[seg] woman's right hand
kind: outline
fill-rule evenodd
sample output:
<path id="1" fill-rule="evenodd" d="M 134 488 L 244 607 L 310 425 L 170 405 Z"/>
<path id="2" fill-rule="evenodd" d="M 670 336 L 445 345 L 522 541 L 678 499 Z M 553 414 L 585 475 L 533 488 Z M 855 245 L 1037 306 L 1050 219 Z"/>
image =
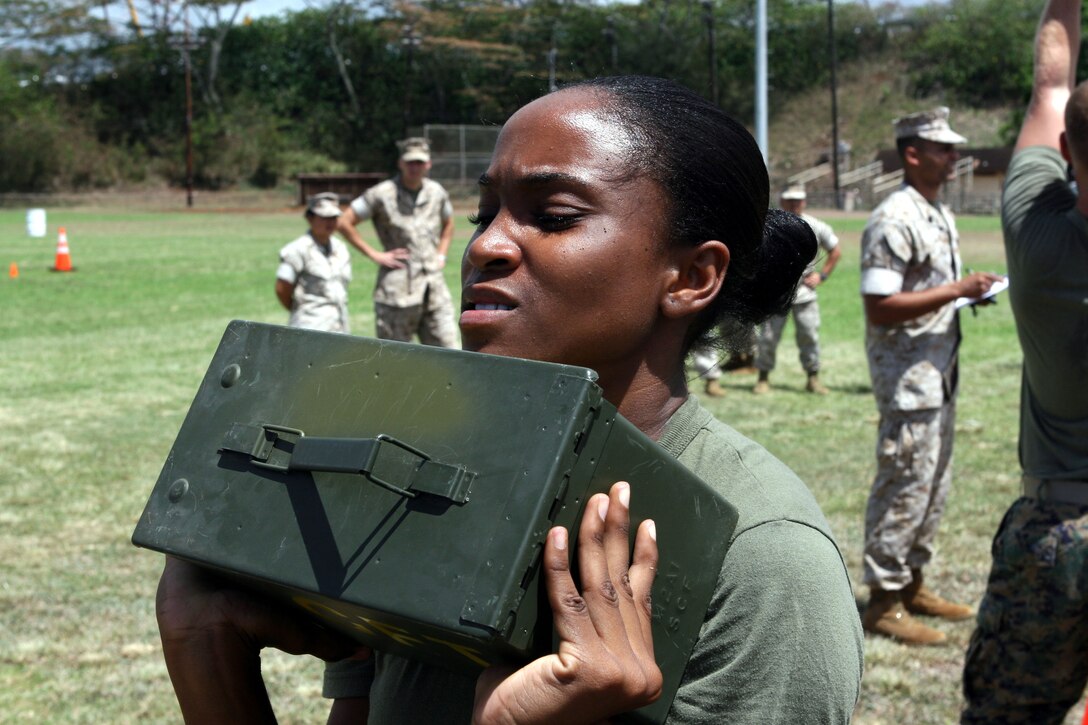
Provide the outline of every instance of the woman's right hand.
<path id="1" fill-rule="evenodd" d="M 652 520 L 643 521 L 636 534 L 633 555 L 629 553 L 630 486 L 622 481 L 614 485 L 608 495 L 598 494 L 588 500 L 581 523 L 577 559 L 582 589 L 575 586 L 570 568 L 567 531 L 559 526 L 550 530 L 545 545 L 542 572 L 553 614 L 554 629 L 560 640 L 557 652 L 534 660 L 520 669 L 492 667 L 478 677 L 473 722 L 477 725 L 595 723 L 654 702 L 661 694 L 663 677 L 654 657 L 650 595 L 658 561 L 656 533 Z"/>
<path id="2" fill-rule="evenodd" d="M 260 650 L 268 645 L 292 654 L 309 654 L 328 661 L 367 655 L 368 650 L 342 636 L 319 626 L 297 612 L 266 599 L 223 583 L 213 575 L 190 563 L 168 556 L 156 595 L 156 612 L 167 668 L 186 722 L 214 723 L 218 722 L 251 723 L 276 721 L 260 673 Z"/>

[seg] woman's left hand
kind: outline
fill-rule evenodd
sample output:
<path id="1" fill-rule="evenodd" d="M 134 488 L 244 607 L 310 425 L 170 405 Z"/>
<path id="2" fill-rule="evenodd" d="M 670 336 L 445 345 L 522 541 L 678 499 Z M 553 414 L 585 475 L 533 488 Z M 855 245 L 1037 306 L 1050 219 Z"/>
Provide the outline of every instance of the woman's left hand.
<path id="1" fill-rule="evenodd" d="M 598 494 L 588 500 L 582 519 L 578 539 L 578 564 L 583 591 L 576 589 L 570 572 L 567 531 L 560 526 L 549 530 L 543 556 L 543 571 L 559 644 L 558 651 L 529 663 L 520 669 L 492 667 L 481 674 L 477 682 L 473 719 L 474 724 L 591 723 L 650 704 L 661 695 L 662 675 L 655 661 L 651 629 L 651 589 L 659 557 L 653 520 L 642 521 L 636 536 L 633 556 L 629 554 L 629 484 L 621 482 L 614 484 L 608 495 Z"/>

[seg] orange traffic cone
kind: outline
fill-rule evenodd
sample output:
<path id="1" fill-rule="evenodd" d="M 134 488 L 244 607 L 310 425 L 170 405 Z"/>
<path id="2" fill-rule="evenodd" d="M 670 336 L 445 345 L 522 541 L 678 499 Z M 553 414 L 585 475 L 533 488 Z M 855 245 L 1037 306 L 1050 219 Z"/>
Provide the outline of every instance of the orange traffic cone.
<path id="1" fill-rule="evenodd" d="M 71 259 L 65 227 L 60 227 L 58 231 L 58 241 L 55 260 L 55 265 L 51 270 L 61 272 L 67 272 L 74 271 L 72 266 Z"/>
<path id="2" fill-rule="evenodd" d="M 19 271 L 18 266 L 16 262 L 11 262 L 9 269 L 9 277 L 12 279 L 16 279 L 19 275 Z"/>

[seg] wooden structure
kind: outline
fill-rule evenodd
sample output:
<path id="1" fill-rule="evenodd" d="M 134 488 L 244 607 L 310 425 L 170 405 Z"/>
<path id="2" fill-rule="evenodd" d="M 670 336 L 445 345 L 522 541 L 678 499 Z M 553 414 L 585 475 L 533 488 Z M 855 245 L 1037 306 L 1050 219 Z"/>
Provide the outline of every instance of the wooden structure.
<path id="1" fill-rule="evenodd" d="M 347 172 L 343 173 L 301 173 L 297 175 L 299 186 L 299 204 L 305 205 L 309 197 L 320 192 L 334 192 L 339 195 L 341 204 L 349 203 L 367 189 L 389 177 L 388 173 L 374 172 Z"/>

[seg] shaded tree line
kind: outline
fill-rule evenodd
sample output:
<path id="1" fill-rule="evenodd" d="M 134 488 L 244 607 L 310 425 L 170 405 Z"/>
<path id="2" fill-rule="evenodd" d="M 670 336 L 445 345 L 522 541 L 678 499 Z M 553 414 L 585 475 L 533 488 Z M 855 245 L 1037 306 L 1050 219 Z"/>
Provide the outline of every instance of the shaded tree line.
<path id="1" fill-rule="evenodd" d="M 0 15 L 0 191 L 45 191 L 184 181 L 184 28 L 188 20 L 194 105 L 192 133 L 196 184 L 207 189 L 246 183 L 273 187 L 300 171 L 383 170 L 392 167 L 395 138 L 424 123 L 501 124 L 516 108 L 557 84 L 613 73 L 642 73 L 672 77 L 709 96 L 746 123 L 753 117 L 755 3 L 750 0 L 644 0 L 636 5 L 579 0 L 314 0 L 309 8 L 277 17 L 245 18 L 243 0 L 142 0 L 130 3 L 131 19 L 108 18 L 102 3 L 89 0 L 9 0 Z M 838 63 L 847 63 L 892 52 L 911 60 L 910 84 L 921 95 L 939 92 L 954 100 L 978 106 L 1023 102 L 1030 87 L 1031 41 L 1039 10 L 1037 0 L 955 0 L 910 10 L 895 3 L 838 2 L 835 10 Z M 770 113 L 790 96 L 829 83 L 827 4 L 825 0 L 768 0 Z"/>

